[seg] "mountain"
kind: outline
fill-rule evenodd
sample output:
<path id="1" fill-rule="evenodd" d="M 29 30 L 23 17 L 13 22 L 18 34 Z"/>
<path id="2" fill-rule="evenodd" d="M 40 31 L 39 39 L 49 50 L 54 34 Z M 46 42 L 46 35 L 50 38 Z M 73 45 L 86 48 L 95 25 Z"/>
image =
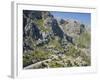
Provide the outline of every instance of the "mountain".
<path id="1" fill-rule="evenodd" d="M 63 57 L 66 57 L 64 58 L 65 60 L 66 66 L 76 66 L 76 64 L 80 66 L 85 65 L 90 65 L 90 57 L 86 54 L 89 52 L 90 48 L 90 35 L 88 34 L 88 30 L 86 28 L 85 24 L 80 23 L 79 21 L 73 20 L 67 20 L 61 19 L 59 20 L 52 15 L 49 11 L 39 11 L 23 10 L 23 67 L 28 66 L 30 64 L 38 62 L 47 59 L 51 59 L 49 60 L 51 61 L 46 64 L 54 68 L 55 64 L 57 65 L 55 66 L 65 66 L 65 65 L 58 62 L 58 63 L 55 63 L 55 61 L 53 61 L 53 58 L 62 59 L 59 61 L 63 61 Z M 79 58 L 84 61 L 78 62 L 80 63 L 80 64 L 73 62 L 69 62 L 71 61 L 71 58 L 73 58 L 72 61 L 77 60 L 75 59 Z M 47 65 L 40 63 L 42 64 L 37 67 L 43 67 L 44 69 L 43 65 Z M 86 57 L 88 59 L 84 60 L 82 56 Z M 66 58 L 70 58 L 70 59 L 66 59 Z M 83 49 L 84 47 L 84 51 Z M 70 64 L 72 65 L 69 65 Z"/>

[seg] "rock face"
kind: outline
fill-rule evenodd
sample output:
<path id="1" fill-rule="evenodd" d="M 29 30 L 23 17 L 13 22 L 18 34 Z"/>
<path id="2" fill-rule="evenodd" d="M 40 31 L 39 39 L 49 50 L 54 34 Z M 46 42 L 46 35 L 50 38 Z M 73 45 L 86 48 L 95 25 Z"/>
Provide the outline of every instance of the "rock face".
<path id="1" fill-rule="evenodd" d="M 73 20 L 65 20 L 67 21 L 63 20 L 60 20 L 59 24 L 64 33 L 65 34 L 74 38 L 75 37 L 79 36 L 83 31 L 84 33 L 85 27 L 85 25 L 80 23 L 80 22 Z"/>
<path id="2" fill-rule="evenodd" d="M 36 20 L 41 20 L 39 19 L 43 20 L 43 24 L 41 26 L 45 28 L 46 29 L 50 29 L 50 30 L 46 31 L 50 33 L 50 31 L 53 35 L 58 36 L 61 38 L 64 38 L 65 35 L 67 40 L 68 39 L 69 42 L 72 42 L 72 39 L 76 37 L 82 33 L 82 31 L 83 33 L 85 29 L 85 25 L 78 22 L 79 21 L 71 20 L 66 20 L 66 21 L 62 19 L 59 21 L 57 21 L 52 14 L 49 13 L 51 12 L 45 12 L 37 11 L 39 12 L 33 11 L 26 11 L 25 9 L 23 19 L 24 20 L 23 27 L 24 28 L 23 31 L 24 33 L 25 31 L 24 36 L 30 36 L 30 34 L 33 38 L 39 40 L 37 39 L 42 38 L 41 30 L 39 28 L 40 25 L 37 25 L 35 21 Z"/>
<path id="3" fill-rule="evenodd" d="M 75 58 L 73 57 L 74 55 L 79 53 L 79 50 L 75 49 L 74 50 L 74 46 L 78 46 L 77 45 L 82 46 L 86 46 L 78 42 L 76 45 L 76 42 L 78 37 L 79 39 L 81 35 L 85 32 L 86 32 L 85 25 L 79 22 L 80 21 L 72 20 L 63 20 L 65 19 L 58 20 L 48 11 L 39 11 L 23 10 L 23 53 L 27 53 L 29 54 L 24 54 L 23 58 L 24 58 L 23 64 L 24 63 L 25 63 L 24 67 L 32 63 L 35 63 L 42 60 L 49 59 L 52 55 L 57 57 L 63 61 L 59 62 L 60 61 L 52 63 L 52 59 L 50 63 L 45 63 L 50 67 L 51 65 L 51 67 L 56 65 L 57 66 L 65 66 L 64 64 L 69 65 L 70 62 L 72 62 L 71 59 L 69 62 L 66 58 L 69 56 L 69 52 L 72 55 L 71 58 L 72 56 L 73 60 L 73 64 L 75 65 L 75 60 L 77 59 L 76 64 L 77 63 L 78 65 L 78 59 L 84 59 L 80 56 L 77 57 L 79 58 Z M 69 51 L 71 50 L 68 51 L 68 46 L 74 45 L 73 46 L 73 48 L 69 48 L 73 50 Z M 64 62 L 63 60 L 63 56 L 64 56 L 65 63 L 63 63 L 61 62 Z M 61 65 L 58 63 L 62 63 Z M 40 63 L 39 66 L 41 66 Z M 81 53 L 81 48 L 80 51 Z M 85 62 L 87 61 L 82 61 Z M 86 50 L 85 48 L 84 50 Z M 54 58 L 53 60 L 55 60 Z M 76 54 L 73 54 L 74 53 Z"/>

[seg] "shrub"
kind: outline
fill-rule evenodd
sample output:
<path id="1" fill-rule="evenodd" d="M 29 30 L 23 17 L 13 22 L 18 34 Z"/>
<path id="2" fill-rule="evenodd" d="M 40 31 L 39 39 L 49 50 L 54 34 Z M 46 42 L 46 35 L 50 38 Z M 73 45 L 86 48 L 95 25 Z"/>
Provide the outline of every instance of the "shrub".
<path id="1" fill-rule="evenodd" d="M 52 61 L 48 63 L 50 67 L 55 68 L 60 67 L 64 67 L 64 65 L 57 62 L 53 60 Z"/>
<path id="2" fill-rule="evenodd" d="M 35 59 L 42 60 L 48 59 L 52 53 L 53 52 L 42 50 L 44 49 L 37 49 L 32 53 L 32 57 Z"/>
<path id="3" fill-rule="evenodd" d="M 75 48 L 75 46 L 70 44 L 70 46 L 68 46 L 67 50 L 65 54 L 67 55 L 65 56 L 70 56 L 75 57 L 79 56 L 79 50 Z"/>
<path id="4" fill-rule="evenodd" d="M 35 22 L 41 30 L 41 31 L 46 32 L 50 31 L 50 30 L 49 26 L 48 28 L 45 28 L 43 24 L 44 24 L 44 23 L 43 19 L 39 19 L 37 20 L 33 20 L 34 24 Z"/>
<path id="5" fill-rule="evenodd" d="M 77 46 L 81 48 L 86 48 L 90 47 L 91 39 L 91 37 L 89 33 L 88 32 L 84 32 L 84 33 L 80 35 L 80 36 L 76 41 Z"/>
<path id="6" fill-rule="evenodd" d="M 24 54 L 23 57 L 23 67 L 27 66 L 31 64 L 32 64 L 32 56 L 29 54 Z"/>

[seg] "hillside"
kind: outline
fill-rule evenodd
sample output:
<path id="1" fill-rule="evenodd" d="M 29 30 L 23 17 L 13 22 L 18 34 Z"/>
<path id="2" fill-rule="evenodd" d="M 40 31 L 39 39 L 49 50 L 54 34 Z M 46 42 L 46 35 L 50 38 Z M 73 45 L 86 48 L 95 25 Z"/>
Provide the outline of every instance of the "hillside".
<path id="1" fill-rule="evenodd" d="M 23 10 L 23 65 L 24 69 L 31 69 L 48 68 L 66 67 L 90 66 L 91 64 L 91 56 L 90 51 L 91 37 L 90 30 L 83 24 L 76 20 L 67 20 L 61 19 L 59 20 L 50 13 L 52 12 L 46 11 L 39 11 Z"/>

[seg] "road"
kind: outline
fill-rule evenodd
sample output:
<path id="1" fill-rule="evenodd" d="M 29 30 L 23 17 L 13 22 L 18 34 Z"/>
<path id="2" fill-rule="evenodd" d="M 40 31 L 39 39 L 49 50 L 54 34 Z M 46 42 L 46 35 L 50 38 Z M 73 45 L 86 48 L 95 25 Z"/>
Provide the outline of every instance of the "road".
<path id="1" fill-rule="evenodd" d="M 43 63 L 47 62 L 48 61 L 49 62 L 53 59 L 48 59 L 41 61 L 30 65 L 23 68 L 26 69 L 34 69 L 32 68 L 37 67 Z"/>

